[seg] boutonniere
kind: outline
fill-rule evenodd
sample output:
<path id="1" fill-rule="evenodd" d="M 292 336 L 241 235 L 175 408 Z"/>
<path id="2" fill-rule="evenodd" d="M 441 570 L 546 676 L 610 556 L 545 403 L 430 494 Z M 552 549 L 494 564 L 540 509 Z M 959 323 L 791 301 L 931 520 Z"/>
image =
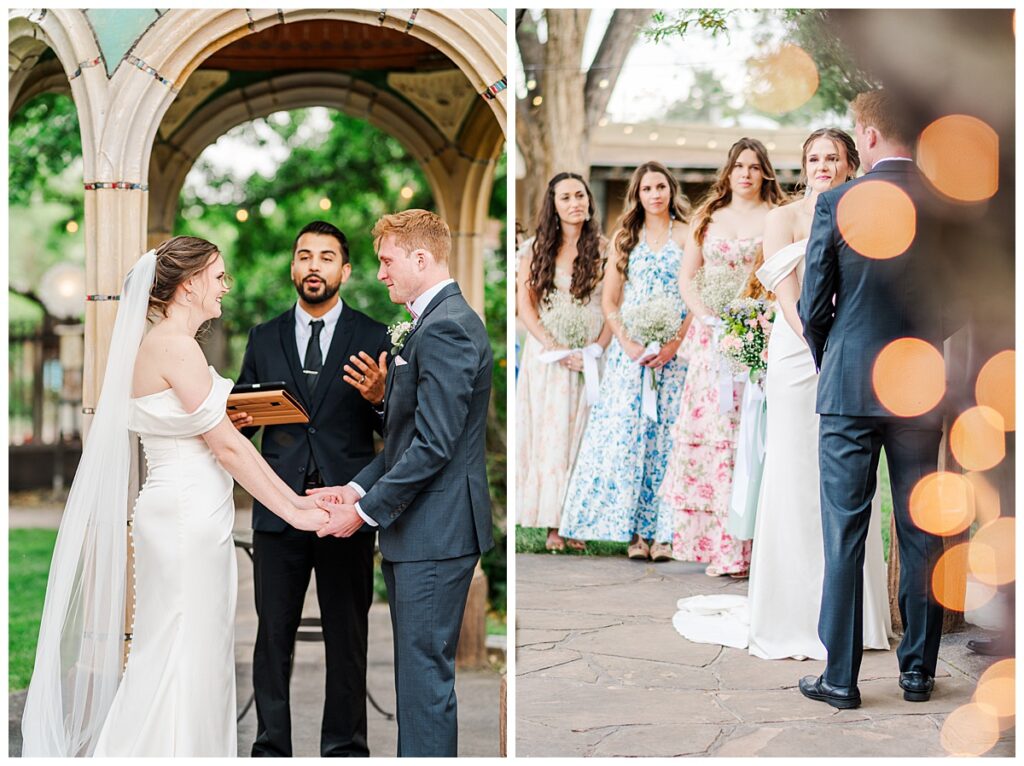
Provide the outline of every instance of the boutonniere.
<path id="1" fill-rule="evenodd" d="M 391 355 L 394 356 L 400 352 L 404 346 L 406 341 L 414 326 L 411 321 L 405 321 L 403 322 L 398 322 L 388 327 L 388 330 L 392 345 L 391 351 Z"/>

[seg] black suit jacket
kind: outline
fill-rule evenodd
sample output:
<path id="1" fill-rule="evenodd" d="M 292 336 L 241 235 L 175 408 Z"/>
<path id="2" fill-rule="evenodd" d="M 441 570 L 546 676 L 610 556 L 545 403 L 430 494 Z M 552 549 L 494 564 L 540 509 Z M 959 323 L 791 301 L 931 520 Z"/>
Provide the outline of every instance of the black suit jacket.
<path id="1" fill-rule="evenodd" d="M 389 368 L 385 402 L 384 450 L 354 479 L 366 492 L 359 507 L 380 525 L 379 547 L 386 560 L 399 562 L 441 560 L 485 552 L 494 546 L 485 459 L 485 434 L 494 359 L 484 324 L 464 299 L 457 285 L 449 284 L 433 298 Z"/>
<path id="2" fill-rule="evenodd" d="M 297 493 L 302 494 L 307 464 L 311 449 L 325 486 L 344 485 L 374 458 L 374 430 L 381 431 L 381 418 L 355 388 L 342 380 L 343 368 L 350 356 L 364 350 L 375 359 L 390 347 L 385 326 L 344 303 L 313 398 L 309 395 L 295 338 L 295 307 L 250 331 L 238 383 L 285 381 L 289 390 L 299 398 L 310 417 L 310 423 L 266 426 L 262 441 L 261 454 L 279 476 Z M 252 526 L 257 531 L 283 531 L 287 524 L 259 502 L 254 500 Z M 260 429 L 248 428 L 242 432 L 251 437 Z"/>
<path id="3" fill-rule="evenodd" d="M 963 323 L 964 307 L 954 284 L 953 249 L 944 237 L 943 204 L 932 191 L 913 161 L 884 161 L 862 177 L 818 196 L 805 258 L 805 272 L 798 308 L 806 339 L 820 373 L 817 392 L 817 413 L 849 416 L 893 416 L 877 399 L 872 382 L 873 365 L 880 351 L 892 340 L 909 337 L 924 340 L 942 352 L 943 341 Z M 916 216 L 914 238 L 904 253 L 888 259 L 866 258 L 847 242 L 837 223 L 837 209 L 843 196 L 858 185 L 880 181 L 889 183 L 904 191 L 914 204 Z M 888 223 L 883 215 L 877 220 L 854 220 L 855 227 L 884 227 Z M 940 422 L 943 408 L 939 406 L 925 417 Z"/>

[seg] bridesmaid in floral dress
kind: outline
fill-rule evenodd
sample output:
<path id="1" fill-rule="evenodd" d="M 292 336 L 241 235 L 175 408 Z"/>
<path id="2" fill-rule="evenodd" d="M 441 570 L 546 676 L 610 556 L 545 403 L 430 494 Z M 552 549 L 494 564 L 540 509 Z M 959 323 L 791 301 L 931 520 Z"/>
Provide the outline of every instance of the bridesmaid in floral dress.
<path id="1" fill-rule="evenodd" d="M 583 431 L 588 408 L 584 395 L 582 356 L 578 353 L 549 364 L 539 360 L 544 352 L 564 348 L 541 321 L 542 313 L 553 300 L 575 298 L 590 315 L 591 341 L 606 347 L 610 338 L 601 310 L 599 289 L 604 269 L 606 243 L 601 236 L 592 194 L 581 176 L 563 171 L 549 181 L 537 223 L 537 235 L 523 243 L 518 252 L 517 298 L 518 314 L 528 331 L 522 356 L 516 390 L 516 522 L 523 527 L 547 527 L 547 550 L 583 549 L 586 544 L 576 539 L 563 540 L 558 531 L 568 478 Z"/>
<path id="2" fill-rule="evenodd" d="M 749 568 L 751 541 L 735 541 L 726 531 L 743 385 L 720 371 L 716 326 L 721 321 L 707 305 L 694 281 L 702 267 L 708 284 L 716 283 L 716 272 L 734 272 L 722 281 L 736 277 L 738 295 L 760 253 L 765 214 L 785 199 L 762 142 L 744 137 L 731 146 L 728 157 L 704 203 L 696 213 L 679 275 L 679 290 L 695 319 L 679 351 L 688 360 L 689 370 L 673 435 L 674 448 L 662 487 L 662 513 L 675 512 L 674 557 L 707 564 L 707 575 L 745 577 Z M 727 391 L 728 400 L 720 401 L 720 391 Z"/>
<path id="3" fill-rule="evenodd" d="M 602 305 L 614 339 L 610 345 L 598 403 L 592 408 L 564 505 L 560 533 L 565 537 L 592 540 L 630 541 L 629 558 L 671 560 L 673 516 L 660 514 L 657 496 L 671 444 L 670 429 L 677 413 L 687 367 L 675 354 L 686 328 L 685 309 L 677 290 L 678 271 L 687 228 L 683 220 L 686 211 L 677 182 L 663 165 L 650 161 L 636 168 L 626 194 L 626 210 L 614 240 L 614 257 L 606 269 Z M 629 336 L 619 315 L 658 297 L 667 297 L 678 305 L 679 328 L 658 354 L 647 354 L 644 344 Z M 657 376 L 657 419 L 649 419 L 641 410 L 645 367 Z"/>

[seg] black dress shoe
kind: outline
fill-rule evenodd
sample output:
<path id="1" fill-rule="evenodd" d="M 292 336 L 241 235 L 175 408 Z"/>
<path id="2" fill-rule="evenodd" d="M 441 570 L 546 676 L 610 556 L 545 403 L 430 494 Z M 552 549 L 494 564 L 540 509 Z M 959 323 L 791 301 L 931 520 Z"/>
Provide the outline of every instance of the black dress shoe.
<path id="1" fill-rule="evenodd" d="M 900 673 L 899 685 L 904 691 L 904 697 L 905 701 L 922 702 L 929 700 L 934 687 L 934 679 L 922 671 L 907 671 Z"/>
<path id="2" fill-rule="evenodd" d="M 855 687 L 835 687 L 825 681 L 823 677 L 806 676 L 799 681 L 799 688 L 802 694 L 811 699 L 825 702 L 838 709 L 850 709 L 859 707 L 861 703 L 860 691 Z"/>
<path id="3" fill-rule="evenodd" d="M 1000 636 L 995 638 L 987 639 L 971 639 L 965 644 L 969 650 L 977 654 L 987 656 L 1004 657 L 1013 656 L 1015 652 L 1013 642 L 1008 640 L 1004 637 Z"/>

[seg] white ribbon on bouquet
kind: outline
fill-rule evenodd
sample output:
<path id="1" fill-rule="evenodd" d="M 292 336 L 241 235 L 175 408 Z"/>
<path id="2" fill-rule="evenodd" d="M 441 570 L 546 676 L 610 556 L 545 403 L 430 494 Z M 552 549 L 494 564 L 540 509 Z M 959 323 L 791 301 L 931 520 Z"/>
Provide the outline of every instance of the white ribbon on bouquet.
<path id="1" fill-rule="evenodd" d="M 720 343 L 724 335 L 724 324 L 719 317 L 703 317 L 702 321 L 707 325 L 712 328 L 713 334 L 711 342 L 718 359 L 717 382 L 720 414 L 725 415 L 733 411 L 734 407 L 734 383 L 743 381 L 747 376 L 742 373 L 738 374 L 734 373 L 727 357 L 720 349 Z"/>
<path id="2" fill-rule="evenodd" d="M 641 385 L 642 390 L 641 409 L 642 414 L 649 419 L 656 421 L 658 417 L 656 378 L 657 370 L 643 365 Z M 640 358 L 659 354 L 662 347 L 659 342 L 655 341 L 648 344 Z"/>
<path id="3" fill-rule="evenodd" d="M 603 354 L 603 349 L 599 344 L 593 343 L 579 349 L 561 349 L 544 352 L 537 357 L 544 363 L 556 363 L 577 352 L 582 354 L 584 382 L 588 406 L 594 406 L 600 399 L 599 386 L 599 375 L 597 361 Z"/>

